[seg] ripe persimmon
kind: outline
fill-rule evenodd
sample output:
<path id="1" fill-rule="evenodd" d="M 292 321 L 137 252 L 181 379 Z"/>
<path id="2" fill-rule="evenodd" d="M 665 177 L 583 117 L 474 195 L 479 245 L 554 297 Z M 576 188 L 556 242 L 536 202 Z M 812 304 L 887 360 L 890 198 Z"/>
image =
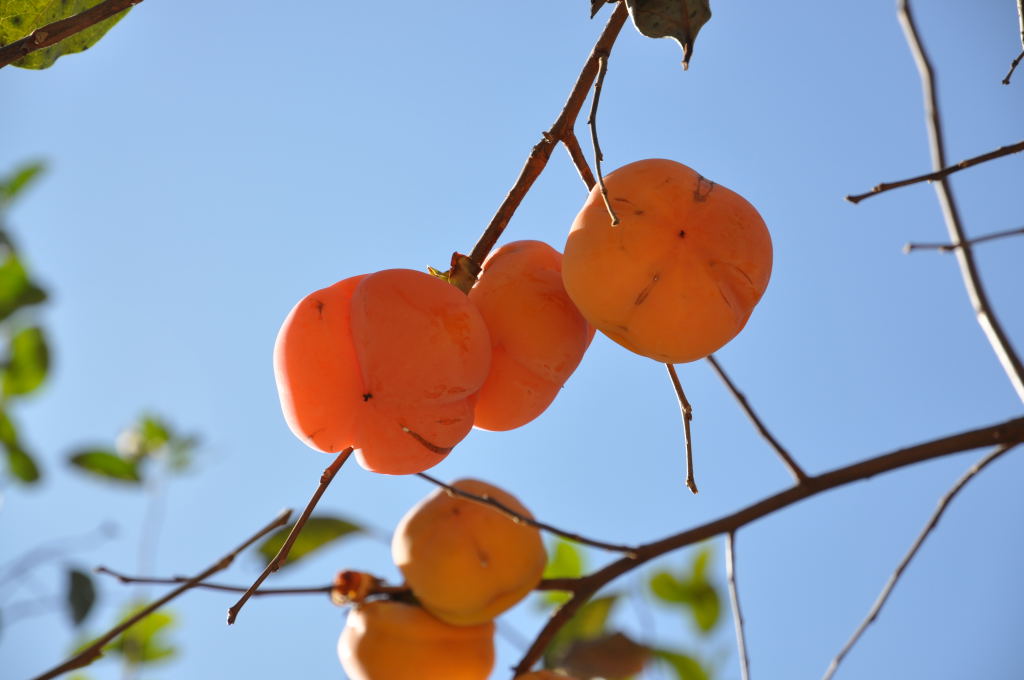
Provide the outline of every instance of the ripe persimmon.
<path id="1" fill-rule="evenodd" d="M 548 407 L 581 360 L 593 337 L 594 331 L 567 295 L 561 277 L 561 253 L 541 241 L 525 240 L 509 243 L 494 251 L 484 262 L 479 280 L 469 293 L 469 298 L 479 309 L 488 327 L 492 346 L 491 372 L 480 391 L 475 410 L 474 425 L 487 430 L 509 430 L 525 424 L 538 416 Z"/>
<path id="2" fill-rule="evenodd" d="M 351 609 L 338 642 L 338 655 L 345 672 L 351 680 L 486 680 L 494 664 L 493 634 L 495 625 L 491 622 L 470 626 L 452 626 L 437 619 L 418 606 L 399 602 L 378 600 L 361 604 Z"/>
<path id="3" fill-rule="evenodd" d="M 420 472 L 439 462 L 471 430 L 476 396 L 490 369 L 490 342 L 486 326 L 475 306 L 457 289 L 436 277 L 410 270 L 394 269 L 349 278 L 307 296 L 293 308 L 280 330 L 274 350 L 275 376 L 284 415 L 293 433 L 313 448 L 334 453 L 350 446 L 356 448 L 357 460 L 369 470 L 391 474 Z"/>
<path id="4" fill-rule="evenodd" d="M 686 166 L 670 160 L 648 159 L 625 165 L 604 178 L 609 200 L 621 222 L 613 227 L 598 187 L 594 188 L 573 224 L 565 248 L 562 273 L 566 291 L 588 321 L 616 342 L 637 353 L 668 364 L 693 361 L 714 352 L 738 334 L 766 289 L 772 267 L 772 245 L 768 230 L 755 208 L 740 195 L 707 179 Z"/>
<path id="5" fill-rule="evenodd" d="M 454 625 L 472 625 L 489 621 L 518 602 L 538 584 L 546 564 L 546 554 L 538 529 L 512 519 L 494 507 L 438 489 L 410 510 L 396 527 L 392 542 L 392 557 L 418 601 L 437 618 Z M 528 510 L 512 495 L 490 484 L 478 480 L 466 479 L 452 483 L 453 487 L 478 496 L 487 496 L 525 517 L 533 519 Z"/>

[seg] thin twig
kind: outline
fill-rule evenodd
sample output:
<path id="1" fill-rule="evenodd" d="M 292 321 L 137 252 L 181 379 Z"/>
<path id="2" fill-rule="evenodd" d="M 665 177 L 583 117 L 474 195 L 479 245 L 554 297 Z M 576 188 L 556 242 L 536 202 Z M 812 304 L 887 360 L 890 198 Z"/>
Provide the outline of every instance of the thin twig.
<path id="1" fill-rule="evenodd" d="M 595 84 L 588 124 L 591 131 L 591 136 L 594 153 L 597 181 L 603 201 L 610 217 L 612 226 L 618 225 L 620 221 L 615 212 L 610 202 L 605 184 L 601 167 L 603 157 L 598 138 L 596 118 L 604 79 L 607 71 L 608 53 L 598 54 L 599 68 Z"/>
<path id="2" fill-rule="evenodd" d="M 1006 75 L 1001 82 L 1005 85 L 1010 85 L 1010 80 L 1015 70 L 1021 61 L 1024 60 L 1024 51 L 1023 51 L 1015 58 L 1014 58 Z"/>
<path id="3" fill-rule="evenodd" d="M 294 543 L 319 500 L 342 466 L 352 453 L 353 447 L 348 447 L 340 453 L 332 463 L 323 472 L 318 486 L 303 512 L 292 528 L 280 550 L 268 564 L 261 574 L 237 602 L 228 611 L 227 620 L 228 626 L 234 623 L 240 610 L 254 593 L 270 574 L 277 571 L 284 563 Z"/>
<path id="4" fill-rule="evenodd" d="M 802 468 L 798 465 L 790 454 L 770 432 L 754 411 L 746 397 L 734 384 L 713 355 L 709 355 L 707 359 L 717 374 L 732 394 L 760 434 L 770 445 L 774 449 L 798 484 L 807 480 L 808 476 Z"/>
<path id="5" fill-rule="evenodd" d="M 943 167 L 932 172 L 897 181 L 878 184 L 869 191 L 861 194 L 846 196 L 846 200 L 855 204 L 865 199 L 890 190 L 926 181 L 930 182 L 940 180 L 958 171 L 980 164 L 984 162 L 1016 153 L 1024 150 L 1024 141 L 1004 146 L 990 152 L 966 159 L 954 165 Z"/>
<path id="6" fill-rule="evenodd" d="M 183 583 L 178 587 L 121 622 L 96 639 L 92 643 L 58 666 L 34 678 L 33 680 L 49 680 L 65 673 L 88 665 L 102 654 L 102 649 L 119 635 L 136 623 L 185 592 L 193 588 L 214 574 L 229 567 L 236 556 L 267 534 L 279 527 L 286 525 L 291 515 L 291 510 L 284 510 L 264 527 L 209 567 Z"/>
<path id="7" fill-rule="evenodd" d="M 588 191 L 594 187 L 596 181 L 576 136 L 574 131 L 570 128 L 565 131 L 562 136 L 562 142 L 569 154 L 571 159 Z"/>
<path id="8" fill-rule="evenodd" d="M 947 227 L 951 243 L 958 246 L 956 253 L 963 281 L 979 324 L 987 338 L 1010 381 L 1019 399 L 1024 403 L 1024 366 L 1003 329 L 987 297 L 970 246 L 965 244 L 967 240 L 953 195 L 947 179 L 943 178 L 934 184 Z M 939 170 L 946 166 L 943 136 L 933 69 L 918 34 L 909 5 L 909 0 L 899 0 L 899 19 L 917 66 L 922 85 L 933 168 Z"/>
<path id="9" fill-rule="evenodd" d="M 729 531 L 726 538 L 726 566 L 732 610 L 735 625 L 742 680 L 750 680 L 749 661 L 744 629 L 744 620 L 740 605 L 735 573 L 735 531 Z"/>
<path id="10" fill-rule="evenodd" d="M 959 492 L 978 472 L 1011 449 L 1014 445 L 1003 445 L 971 466 L 944 495 L 933 513 L 889 578 L 868 614 L 832 661 L 822 679 L 831 680 L 839 665 L 871 624 L 875 621 L 890 595 L 894 587 L 927 538 L 936 527 L 940 519 L 952 500 Z"/>
<path id="11" fill-rule="evenodd" d="M 966 245 L 971 246 L 988 241 L 1016 235 L 1024 235 L 1024 227 L 997 232 L 967 240 L 960 244 L 940 243 L 908 243 L 904 245 L 903 251 L 908 254 L 916 250 L 935 250 L 948 253 Z"/>
<path id="12" fill-rule="evenodd" d="M 636 558 L 621 558 L 589 575 L 577 580 L 570 599 L 549 619 L 515 669 L 516 674 L 524 674 L 535 664 L 560 628 L 599 590 L 618 577 L 657 557 L 727 532 L 735 531 L 759 519 L 818 494 L 900 468 L 952 454 L 1000 444 L 1015 444 L 1024 442 L 1024 418 L 1016 418 L 992 426 L 959 433 L 874 457 L 812 477 L 804 484 L 796 485 L 722 517 L 661 539 L 638 546 Z"/>
<path id="13" fill-rule="evenodd" d="M 470 264 L 453 272 L 451 283 L 464 292 L 468 292 L 475 282 L 475 276 L 479 274 L 481 264 L 498 240 L 533 183 L 542 172 L 555 146 L 573 126 L 598 71 L 598 54 L 609 54 L 616 39 L 629 15 L 624 3 L 619 2 L 615 8 L 583 67 L 560 114 L 531 151 L 515 182 L 467 258 Z"/>
<path id="14" fill-rule="evenodd" d="M 420 472 L 418 476 L 431 483 L 445 490 L 448 494 L 457 496 L 493 507 L 517 523 L 525 524 L 582 544 L 610 551 L 623 553 L 629 556 L 635 554 L 635 547 L 631 546 L 609 543 L 587 538 L 577 534 L 562 530 L 549 524 L 534 519 L 521 514 L 491 496 L 474 494 L 445 483 L 430 475 Z"/>
<path id="15" fill-rule="evenodd" d="M 27 36 L 0 48 L 0 69 L 36 51 L 53 45 L 142 2 L 142 0 L 106 0 L 78 14 L 51 23 L 35 30 Z"/>
<path id="16" fill-rule="evenodd" d="M 1017 6 L 1018 20 L 1021 44 L 1022 48 L 1024 48 L 1024 0 L 1017 0 Z M 1002 82 L 1005 85 L 1009 85 L 1011 76 L 1018 65 L 1024 58 L 1024 49 L 1012 62 L 1009 70 Z"/>
<path id="17" fill-rule="evenodd" d="M 143 577 L 126 575 L 104 566 L 98 566 L 93 571 L 99 574 L 105 574 L 113 577 L 121 583 L 127 584 L 175 585 L 190 581 L 190 577 L 177 576 L 164 578 L 156 577 Z M 332 585 L 314 587 L 276 588 L 266 588 L 255 590 L 252 596 L 308 594 L 329 594 L 332 589 Z M 194 588 L 231 592 L 245 593 L 248 587 L 204 582 L 194 583 Z"/>
<path id="18" fill-rule="evenodd" d="M 694 478 L 692 445 L 691 434 L 692 408 L 686 397 L 674 365 L 670 363 L 665 363 L 679 403 L 684 429 L 684 438 L 686 461 L 686 485 L 693 494 L 698 494 L 698 489 Z"/>

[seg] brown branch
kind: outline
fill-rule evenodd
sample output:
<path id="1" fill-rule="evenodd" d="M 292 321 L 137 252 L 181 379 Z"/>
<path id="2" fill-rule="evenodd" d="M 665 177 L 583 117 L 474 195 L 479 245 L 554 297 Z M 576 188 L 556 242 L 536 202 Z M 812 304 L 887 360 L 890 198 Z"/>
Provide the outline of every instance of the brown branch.
<path id="1" fill-rule="evenodd" d="M 868 614 L 832 661 L 822 679 L 831 680 L 839 665 L 867 629 L 875 620 L 888 599 L 894 587 L 927 538 L 936 527 L 943 514 L 953 499 L 959 492 L 978 472 L 1011 449 L 1014 445 L 1003 445 L 972 465 L 944 495 L 926 524 L 889 578 Z"/>
<path id="2" fill-rule="evenodd" d="M 1024 51 L 1023 51 L 1015 58 L 1014 58 L 1006 75 L 1001 82 L 1005 85 L 1010 85 L 1010 80 L 1015 70 L 1021 61 L 1024 60 Z"/>
<path id="3" fill-rule="evenodd" d="M 303 512 L 293 526 L 281 548 L 256 580 L 236 603 L 228 611 L 227 620 L 228 626 L 234 623 L 240 610 L 271 573 L 276 572 L 285 561 L 294 543 L 319 500 L 342 466 L 352 453 L 353 447 L 348 447 L 341 452 L 331 464 L 323 472 L 318 486 Z"/>
<path id="4" fill-rule="evenodd" d="M 727 533 L 726 548 L 726 566 L 730 597 L 736 632 L 742 680 L 750 680 L 749 661 L 744 630 L 744 620 L 740 605 L 735 573 L 735 532 L 731 531 Z"/>
<path id="5" fill-rule="evenodd" d="M 904 253 L 908 254 L 916 250 L 937 250 L 941 252 L 952 252 L 961 247 L 966 245 L 971 246 L 988 241 L 1016 235 L 1024 235 L 1024 227 L 997 232 L 967 240 L 959 244 L 939 243 L 906 243 L 903 248 Z"/>
<path id="6" fill-rule="evenodd" d="M 598 138 L 596 118 L 604 79 L 607 72 L 608 53 L 601 53 L 598 57 L 599 70 L 596 79 L 589 118 L 587 122 L 591 131 L 591 136 L 594 153 L 597 181 L 604 204 L 610 217 L 612 226 L 618 225 L 620 221 L 615 212 L 609 200 L 608 193 L 604 181 L 601 165 L 603 157 Z"/>
<path id="7" fill-rule="evenodd" d="M 594 176 L 591 170 L 574 131 L 570 128 L 565 131 L 562 137 L 562 142 L 569 154 L 571 159 L 588 191 L 594 187 L 596 183 Z"/>
<path id="8" fill-rule="evenodd" d="M 769 431 L 754 411 L 746 397 L 734 384 L 713 355 L 709 355 L 707 359 L 739 404 L 762 437 L 768 442 L 778 455 L 798 484 L 804 481 L 809 477 L 788 452 Z"/>
<path id="9" fill-rule="evenodd" d="M 0 68 L 10 64 L 33 52 L 53 45 L 142 2 L 142 0 L 105 0 L 85 11 L 36 29 L 31 34 L 8 45 L 0 47 Z"/>
<path id="10" fill-rule="evenodd" d="M 155 577 L 142 577 L 126 575 L 104 566 L 99 566 L 94 569 L 94 573 L 105 574 L 113 577 L 123 584 L 171 585 L 184 583 L 190 581 L 189 577 L 178 576 L 165 578 Z M 259 589 L 253 592 L 253 596 L 309 594 L 330 594 L 332 585 L 325 586 L 286 588 L 271 588 Z M 247 591 L 247 587 L 204 582 L 194 583 L 194 588 L 230 592 L 243 593 Z"/>
<path id="11" fill-rule="evenodd" d="M 696 495 L 698 491 L 694 476 L 693 463 L 693 455 L 691 434 L 692 408 L 686 397 L 674 365 L 665 363 L 679 403 L 684 429 L 684 440 L 686 460 L 686 486 Z"/>
<path id="12" fill-rule="evenodd" d="M 540 657 L 561 626 L 586 602 L 609 582 L 648 561 L 670 552 L 728 532 L 733 532 L 759 519 L 820 493 L 904 467 L 944 456 L 988 446 L 1024 442 L 1024 416 L 987 427 L 960 433 L 877 456 L 810 478 L 805 482 L 763 499 L 728 515 L 656 541 L 638 546 L 636 558 L 622 558 L 579 580 L 573 591 L 573 596 L 550 618 L 516 668 L 516 674 L 526 673 Z"/>
<path id="13" fill-rule="evenodd" d="M 435 485 L 445 490 L 448 494 L 457 496 L 493 507 L 517 523 L 525 524 L 582 544 L 610 551 L 624 553 L 628 556 L 634 555 L 636 547 L 609 543 L 587 538 L 580 535 L 563 530 L 548 524 L 523 515 L 488 495 L 477 495 L 447 484 L 425 473 L 420 472 L 418 476 Z"/>
<path id="14" fill-rule="evenodd" d="M 897 181 L 878 184 L 869 191 L 861 194 L 846 196 L 846 200 L 855 204 L 865 199 L 893 189 L 927 181 L 934 181 L 941 180 L 956 172 L 990 160 L 1013 154 L 1024 150 L 1024 140 L 962 161 L 954 165 L 940 168 L 932 172 Z"/>
<path id="15" fill-rule="evenodd" d="M 453 272 L 451 283 L 464 292 L 468 292 L 480 270 L 480 265 L 498 240 L 533 183 L 543 170 L 555 146 L 573 126 L 598 71 L 599 54 L 610 54 L 612 47 L 628 16 L 628 12 L 623 3 L 618 3 L 583 67 L 560 114 L 531 151 L 518 177 L 468 257 L 472 265 Z"/>
<path id="16" fill-rule="evenodd" d="M 1022 48 L 1024 48 L 1024 0 L 1017 0 L 1017 6 L 1018 20 L 1021 44 Z M 1024 49 L 1013 61 L 1012 61 L 1008 72 L 1002 81 L 1003 85 L 1009 85 L 1011 77 L 1019 63 L 1024 59 Z"/>
<path id="17" fill-rule="evenodd" d="M 49 680 L 65 673 L 88 665 L 101 655 L 103 647 L 133 625 L 180 595 L 193 588 L 214 574 L 227 568 L 240 553 L 267 534 L 279 527 L 286 525 L 291 515 L 291 510 L 285 510 L 260 530 L 209 567 L 165 595 L 116 625 L 66 661 L 32 680 Z"/>
<path id="18" fill-rule="evenodd" d="M 1024 402 L 1024 366 L 997 318 L 984 289 L 971 247 L 967 244 L 961 219 L 948 181 L 944 177 L 934 185 L 944 217 L 951 242 L 957 246 L 956 254 L 965 288 L 978 321 L 1020 400 Z M 928 132 L 933 166 L 937 171 L 946 165 L 942 127 L 932 66 L 921 42 L 907 0 L 899 0 L 899 19 L 912 52 L 919 72 L 924 96 Z"/>

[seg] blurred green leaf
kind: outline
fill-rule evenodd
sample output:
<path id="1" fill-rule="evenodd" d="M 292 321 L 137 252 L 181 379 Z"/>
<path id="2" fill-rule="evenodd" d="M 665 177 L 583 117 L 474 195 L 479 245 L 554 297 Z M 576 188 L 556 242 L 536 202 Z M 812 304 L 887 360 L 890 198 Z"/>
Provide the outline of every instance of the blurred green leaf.
<path id="1" fill-rule="evenodd" d="M 689 590 L 685 584 L 680 582 L 670 573 L 666 571 L 661 571 L 652 575 L 649 582 L 649 586 L 653 594 L 659 599 L 665 602 L 676 604 L 685 604 L 689 602 L 690 598 Z"/>
<path id="2" fill-rule="evenodd" d="M 575 544 L 563 539 L 557 539 L 549 549 L 549 558 L 543 574 L 543 578 L 577 578 L 583 575 L 585 566 L 583 554 Z M 567 601 L 570 597 L 570 593 L 562 591 L 545 591 L 541 594 L 540 605 L 545 606 L 557 606 Z"/>
<path id="3" fill-rule="evenodd" d="M 650 655 L 650 650 L 645 646 L 637 643 L 621 632 L 618 632 L 592 639 L 574 641 L 559 664 L 573 677 L 584 678 L 603 678 L 607 680 L 626 680 L 643 671 Z"/>
<path id="4" fill-rule="evenodd" d="M 127 460 L 110 451 L 93 449 L 81 451 L 72 455 L 69 460 L 71 464 L 87 472 L 103 478 L 130 483 L 137 483 L 141 482 L 140 472 L 137 465 L 134 461 Z"/>
<path id="5" fill-rule="evenodd" d="M 545 666 L 550 668 L 558 666 L 571 645 L 578 640 L 590 640 L 601 636 L 605 631 L 610 614 L 618 599 L 618 595 L 613 594 L 591 600 L 582 606 L 576 613 L 555 635 L 545 652 Z"/>
<path id="6" fill-rule="evenodd" d="M 655 657 L 663 661 L 675 671 L 678 680 L 710 680 L 710 675 L 696 659 L 684 653 L 665 650 L 653 650 Z"/>
<path id="7" fill-rule="evenodd" d="M 77 626 L 83 622 L 90 612 L 95 602 L 96 593 L 93 581 L 90 575 L 77 569 L 68 569 L 68 589 L 67 602 L 73 623 Z"/>
<path id="8" fill-rule="evenodd" d="M 6 45 L 28 35 L 34 30 L 59 20 L 82 12 L 98 4 L 102 0 L 62 0 L 58 2 L 51 0 L 4 0 L 0 17 L 0 45 Z M 61 56 L 82 51 L 93 45 L 115 24 L 126 14 L 127 10 L 69 37 L 54 45 L 31 53 L 12 64 L 24 68 L 41 69 L 50 67 Z"/>
<path id="9" fill-rule="evenodd" d="M 144 447 L 151 452 L 156 450 L 162 447 L 170 441 L 171 435 L 168 428 L 163 422 L 152 416 L 144 416 L 140 422 L 138 428 L 142 441 Z"/>
<path id="10" fill-rule="evenodd" d="M 712 553 L 710 547 L 704 547 L 694 553 L 688 569 L 677 576 L 667 571 L 657 572 L 651 576 L 649 583 L 652 593 L 661 601 L 686 608 L 693 616 L 700 633 L 708 633 L 720 622 L 722 602 L 721 596 L 715 586 L 707 578 Z"/>
<path id="11" fill-rule="evenodd" d="M 167 610 L 159 610 L 145 617 L 130 627 L 104 650 L 121 655 L 131 664 L 143 664 L 166 660 L 176 655 L 177 649 L 165 639 L 167 629 L 175 624 L 175 616 Z M 147 605 L 142 603 L 129 606 L 122 619 L 132 615 Z"/>
<path id="12" fill-rule="evenodd" d="M 44 163 L 36 161 L 24 164 L 14 170 L 10 176 L 0 179 L 0 210 L 9 204 L 41 174 L 45 169 Z"/>
<path id="13" fill-rule="evenodd" d="M 718 593 L 710 584 L 706 583 L 701 586 L 694 587 L 692 592 L 691 609 L 699 629 L 704 633 L 709 633 L 715 627 L 719 620 L 721 611 L 721 601 Z"/>
<path id="14" fill-rule="evenodd" d="M 22 307 L 39 303 L 45 301 L 47 296 L 44 290 L 33 283 L 29 278 L 21 262 L 12 249 L 8 248 L 0 267 L 0 320 L 5 319 Z"/>
<path id="15" fill-rule="evenodd" d="M 712 556 L 711 546 L 705 545 L 696 552 L 691 565 L 692 577 L 695 581 L 701 581 L 706 580 L 707 574 L 707 569 Z"/>
<path id="16" fill-rule="evenodd" d="M 43 330 L 34 326 L 19 330 L 11 340 L 8 360 L 2 375 L 3 392 L 5 396 L 28 394 L 38 388 L 45 379 L 49 366 L 49 351 Z"/>
<path id="17" fill-rule="evenodd" d="M 30 484 L 38 482 L 41 477 L 40 471 L 32 456 L 21 445 L 14 423 L 5 412 L 0 411 L 0 444 L 4 449 L 6 456 L 8 470 L 13 477 L 24 483 Z"/>
<path id="18" fill-rule="evenodd" d="M 347 520 L 335 517 L 321 516 L 311 516 L 305 525 L 291 549 L 285 566 L 292 564 L 313 552 L 337 540 L 349 535 L 364 532 L 363 528 Z M 258 552 L 268 561 L 274 557 L 283 545 L 285 540 L 293 525 L 274 532 L 258 546 Z"/>

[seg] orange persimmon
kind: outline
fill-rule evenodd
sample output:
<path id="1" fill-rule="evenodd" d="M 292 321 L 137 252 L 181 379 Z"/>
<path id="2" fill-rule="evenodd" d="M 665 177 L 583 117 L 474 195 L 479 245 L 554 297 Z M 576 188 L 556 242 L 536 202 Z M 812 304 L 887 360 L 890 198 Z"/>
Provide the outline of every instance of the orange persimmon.
<path id="1" fill-rule="evenodd" d="M 482 316 L 460 291 L 438 278 L 412 270 L 395 269 L 349 278 L 306 296 L 288 315 L 279 333 L 274 352 L 275 375 L 284 416 L 293 433 L 313 448 L 332 453 L 350 446 L 356 448 L 357 460 L 369 470 L 391 474 L 420 472 L 439 462 L 471 430 L 476 396 L 488 373 L 490 364 L 490 340 Z"/>
<path id="2" fill-rule="evenodd" d="M 565 248 L 562 273 L 567 292 L 587 320 L 610 338 L 634 352 L 668 364 L 693 361 L 716 351 L 740 332 L 766 289 L 772 268 L 772 245 L 768 230 L 755 208 L 739 194 L 707 179 L 686 166 L 670 160 L 648 159 L 626 165 L 605 177 L 609 200 L 621 222 L 613 227 L 599 190 L 595 186 L 573 224 Z"/>
<path id="3" fill-rule="evenodd" d="M 469 298 L 479 309 L 488 327 L 492 346 L 491 372 L 480 391 L 475 410 L 475 426 L 487 430 L 509 430 L 525 424 L 538 416 L 548 407 L 581 360 L 595 333 L 566 294 L 561 275 L 562 256 L 557 250 L 540 241 L 525 240 L 509 243 L 496 250 L 485 260 L 479 280 L 469 293 Z"/>

